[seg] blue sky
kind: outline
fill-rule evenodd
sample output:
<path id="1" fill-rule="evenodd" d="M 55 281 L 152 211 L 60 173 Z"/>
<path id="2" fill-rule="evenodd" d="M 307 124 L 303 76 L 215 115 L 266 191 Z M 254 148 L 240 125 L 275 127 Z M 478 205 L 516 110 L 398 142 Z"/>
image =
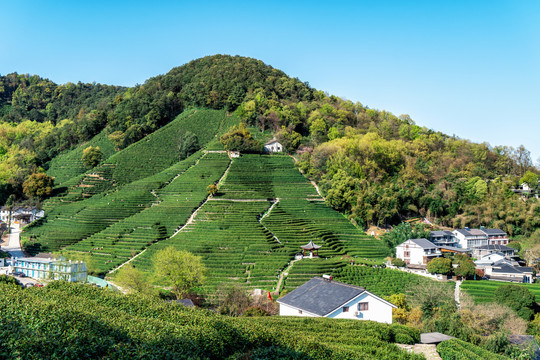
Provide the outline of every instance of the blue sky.
<path id="1" fill-rule="evenodd" d="M 302 1 L 246 2 L 128 1 L 0 1 L 3 16 L 0 25 L 0 75 L 12 72 L 38 74 L 59 83 L 83 81 L 132 86 L 196 58 L 217 53 L 255 57 L 319 89 L 375 108 L 388 110 L 396 114 L 409 114 L 418 124 L 475 141 L 516 147 L 522 144 L 532 152 L 533 162 L 540 157 L 540 1 Z"/>

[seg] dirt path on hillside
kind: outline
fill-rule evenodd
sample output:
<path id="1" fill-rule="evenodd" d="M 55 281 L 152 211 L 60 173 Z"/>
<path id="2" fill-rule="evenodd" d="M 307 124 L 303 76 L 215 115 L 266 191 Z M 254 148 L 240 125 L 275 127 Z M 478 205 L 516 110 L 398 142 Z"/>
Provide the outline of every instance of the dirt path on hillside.
<path id="1" fill-rule="evenodd" d="M 169 239 L 175 236 L 193 222 L 198 212 L 207 202 L 213 195 L 208 195 L 204 202 L 198 207 L 194 210 L 184 225 L 180 226 L 168 239 Z M 138 257 L 146 251 L 151 245 L 145 249 L 117 267 L 107 273 L 110 274 L 118 270 Z M 218 187 L 226 176 L 232 164 L 231 160 L 229 164 L 222 177 L 218 180 Z M 197 161 L 193 166 L 199 163 Z M 178 174 L 175 178 L 179 176 Z M 168 240 L 166 239 L 161 241 Z"/>
<path id="2" fill-rule="evenodd" d="M 442 360 L 436 349 L 436 345 L 430 344 L 417 344 L 413 345 L 395 344 L 399 347 L 409 352 L 412 352 L 416 354 L 421 354 L 425 356 L 427 360 Z"/>

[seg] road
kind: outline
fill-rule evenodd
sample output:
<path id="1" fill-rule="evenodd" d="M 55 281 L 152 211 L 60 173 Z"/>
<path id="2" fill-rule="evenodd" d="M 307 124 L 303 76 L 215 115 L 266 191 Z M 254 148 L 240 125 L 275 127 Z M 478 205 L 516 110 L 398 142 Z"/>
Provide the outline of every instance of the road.
<path id="1" fill-rule="evenodd" d="M 11 224 L 11 231 L 8 237 L 8 246 L 2 246 L 2 250 L 9 252 L 12 257 L 22 258 L 25 257 L 20 245 L 20 235 L 21 231 L 18 224 Z"/>

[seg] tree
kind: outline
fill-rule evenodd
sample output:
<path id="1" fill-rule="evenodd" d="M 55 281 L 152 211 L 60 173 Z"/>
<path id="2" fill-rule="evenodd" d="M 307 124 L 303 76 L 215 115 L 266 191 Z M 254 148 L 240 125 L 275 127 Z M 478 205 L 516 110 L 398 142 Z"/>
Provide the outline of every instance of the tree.
<path id="1" fill-rule="evenodd" d="M 456 269 L 454 269 L 454 273 L 459 276 L 461 276 L 465 278 L 472 276 L 475 274 L 476 269 L 475 265 L 473 261 L 469 259 L 470 260 L 461 261 Z"/>
<path id="2" fill-rule="evenodd" d="M 54 184 L 54 178 L 49 176 L 44 173 L 35 173 L 30 175 L 28 179 L 23 183 L 23 191 L 26 196 L 30 198 L 35 198 L 42 199 L 51 195 Z"/>
<path id="3" fill-rule="evenodd" d="M 403 259 L 396 258 L 392 258 L 391 260 L 391 264 L 397 267 L 402 267 L 406 265 L 405 261 L 401 260 Z"/>
<path id="4" fill-rule="evenodd" d="M 198 139 L 196 135 L 190 131 L 186 131 L 180 138 L 178 143 L 179 155 L 179 159 L 182 160 L 188 157 L 197 151 L 200 147 Z"/>
<path id="5" fill-rule="evenodd" d="M 172 245 L 157 252 L 153 258 L 153 263 L 156 275 L 165 285 L 172 286 L 172 290 L 178 300 L 184 298 L 197 287 L 202 285 L 205 279 L 206 268 L 202 262 L 202 258 L 184 250 L 176 250 Z"/>
<path id="6" fill-rule="evenodd" d="M 451 259 L 440 257 L 441 258 L 436 258 L 427 263 L 427 268 L 428 272 L 434 274 L 443 274 L 445 275 L 451 273 L 453 269 L 452 267 L 452 263 Z"/>
<path id="7" fill-rule="evenodd" d="M 531 319 L 534 314 L 535 298 L 534 294 L 524 286 L 514 285 L 504 285 L 497 288 L 495 292 L 495 301 L 499 303 L 507 306 L 514 310 L 522 318 L 528 321 Z"/>
<path id="8" fill-rule="evenodd" d="M 220 142 L 222 143 L 226 150 L 243 152 L 250 153 L 258 153 L 262 152 L 263 147 L 262 143 L 255 139 L 253 139 L 251 132 L 247 129 L 244 123 L 240 123 L 238 126 L 234 126 L 225 134 L 220 137 Z"/>
<path id="9" fill-rule="evenodd" d="M 81 160 L 82 160 L 84 165 L 88 168 L 92 168 L 98 165 L 102 159 L 103 158 L 103 154 L 99 146 L 96 147 L 90 146 L 83 150 L 83 154 Z"/>
<path id="10" fill-rule="evenodd" d="M 218 192 L 218 188 L 216 184 L 210 184 L 209 186 L 208 184 L 206 191 L 207 189 L 208 194 L 213 196 L 214 195 Z"/>
<path id="11" fill-rule="evenodd" d="M 219 289 L 218 293 L 219 301 L 219 305 L 218 309 L 221 314 L 225 314 L 231 316 L 238 316 L 242 315 L 245 310 L 249 307 L 250 303 L 250 299 L 249 294 L 246 289 L 237 284 L 232 285 L 224 287 Z"/>
<path id="12" fill-rule="evenodd" d="M 133 292 L 137 293 L 146 294 L 150 293 L 151 289 L 149 284 L 145 280 L 142 272 L 137 269 L 131 264 L 127 264 L 118 270 L 115 279 L 118 284 L 129 292 Z"/>
<path id="13" fill-rule="evenodd" d="M 525 183 L 534 191 L 538 186 L 539 176 L 531 171 L 527 171 L 524 176 L 520 179 L 520 184 Z"/>

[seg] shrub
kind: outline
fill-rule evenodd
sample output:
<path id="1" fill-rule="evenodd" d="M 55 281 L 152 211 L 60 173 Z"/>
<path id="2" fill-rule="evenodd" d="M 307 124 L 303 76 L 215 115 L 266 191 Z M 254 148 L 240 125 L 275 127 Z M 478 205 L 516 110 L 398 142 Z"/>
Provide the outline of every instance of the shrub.
<path id="1" fill-rule="evenodd" d="M 391 264 L 397 267 L 403 267 L 407 264 L 402 259 L 396 258 L 392 258 L 391 260 Z"/>

